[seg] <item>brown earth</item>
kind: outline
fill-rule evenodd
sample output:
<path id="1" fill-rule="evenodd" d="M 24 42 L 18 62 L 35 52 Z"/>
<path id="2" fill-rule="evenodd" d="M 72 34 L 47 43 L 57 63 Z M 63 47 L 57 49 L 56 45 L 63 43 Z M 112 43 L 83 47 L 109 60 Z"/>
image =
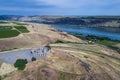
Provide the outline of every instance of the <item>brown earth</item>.
<path id="1" fill-rule="evenodd" d="M 87 44 L 88 46 L 88 47 L 84 44 L 66 43 L 61 43 L 57 44 L 51 44 L 50 46 L 52 47 L 51 52 L 51 53 L 41 60 L 38 60 L 34 62 L 30 63 L 28 63 L 26 69 L 22 72 L 14 72 L 13 74 L 3 80 L 12 80 L 10 79 L 17 80 L 119 80 L 120 78 L 120 56 L 117 52 L 113 51 L 110 55 L 109 52 L 104 52 L 105 49 L 95 44 L 92 45 Z M 91 46 L 92 46 L 93 49 L 91 49 Z M 111 50 L 109 49 L 105 48 L 108 50 Z M 85 47 L 87 48 L 83 48 L 84 47 Z M 17 78 L 15 77 L 18 76 Z M 96 52 L 95 50 L 96 48 Z"/>
<path id="2" fill-rule="evenodd" d="M 71 41 L 76 42 L 80 42 L 83 40 L 80 40 L 71 35 L 68 34 L 64 32 L 60 32 L 51 27 L 52 26 L 42 24 L 38 24 L 28 23 L 30 24 L 26 26 L 27 28 L 30 32 L 28 33 L 24 33 L 19 35 L 19 36 L 11 38 L 0 39 L 0 49 L 1 51 L 6 50 L 18 49 L 23 48 L 29 48 L 37 46 L 45 45 L 49 43 L 54 42 L 57 40 Z"/>
<path id="3" fill-rule="evenodd" d="M 28 48 L 27 46 L 31 47 L 32 45 L 33 47 L 36 46 L 44 45 L 50 42 L 51 50 L 50 54 L 45 57 L 45 58 L 38 60 L 34 62 L 31 62 L 26 65 L 26 69 L 23 71 L 14 71 L 13 73 L 9 74 L 7 74 L 7 76 L 2 78 L 2 80 L 120 80 L 120 54 L 117 52 L 108 48 L 107 47 L 96 44 L 86 44 L 84 41 L 80 40 L 77 38 L 64 32 L 61 32 L 56 30 L 50 26 L 41 24 L 34 24 L 30 23 L 30 25 L 26 27 L 32 32 L 26 34 L 22 34 L 22 37 L 25 38 L 26 42 L 27 42 L 25 47 Z M 60 43 L 52 43 L 57 40 L 67 41 L 68 42 Z M 22 47 L 23 45 L 18 44 L 18 46 L 20 46 Z M 31 43 L 31 44 L 28 43 L 32 42 Z M 9 44 L 8 47 L 10 44 L 9 42 Z M 27 37 L 27 41 L 26 39 Z"/>

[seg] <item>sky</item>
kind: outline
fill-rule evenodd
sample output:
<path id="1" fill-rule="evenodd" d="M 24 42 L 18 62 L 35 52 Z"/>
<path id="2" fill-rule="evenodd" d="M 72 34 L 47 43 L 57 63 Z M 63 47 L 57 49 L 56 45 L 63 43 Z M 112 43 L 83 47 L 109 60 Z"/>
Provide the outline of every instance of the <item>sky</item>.
<path id="1" fill-rule="evenodd" d="M 120 15 L 120 0 L 0 0 L 0 15 Z"/>

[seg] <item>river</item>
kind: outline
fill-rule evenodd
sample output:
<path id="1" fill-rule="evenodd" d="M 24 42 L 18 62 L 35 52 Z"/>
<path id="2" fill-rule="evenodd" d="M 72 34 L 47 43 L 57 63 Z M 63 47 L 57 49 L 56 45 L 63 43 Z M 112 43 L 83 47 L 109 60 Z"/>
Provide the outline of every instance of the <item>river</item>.
<path id="1" fill-rule="evenodd" d="M 58 25 L 52 24 L 52 26 L 58 30 L 73 34 L 77 34 L 88 35 L 92 35 L 100 37 L 107 37 L 113 40 L 120 40 L 120 26 L 119 28 L 109 27 L 82 27 L 75 25 Z"/>

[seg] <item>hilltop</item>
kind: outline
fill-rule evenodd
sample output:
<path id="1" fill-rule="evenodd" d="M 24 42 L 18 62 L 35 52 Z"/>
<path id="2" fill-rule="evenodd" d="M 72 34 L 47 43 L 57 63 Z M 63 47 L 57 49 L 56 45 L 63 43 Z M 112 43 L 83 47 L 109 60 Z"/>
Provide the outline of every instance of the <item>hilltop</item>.
<path id="1" fill-rule="evenodd" d="M 8 27 L 14 27 L 14 26 L 16 27 L 18 32 L 13 34 L 11 33 L 13 32 L 9 32 L 8 38 L 4 38 L 5 37 L 5 34 L 1 33 L 4 34 L 0 36 L 3 37 L 3 38 L 0 38 L 0 50 L 3 51 L 15 49 L 32 47 L 33 45 L 33 47 L 35 46 L 46 45 L 44 44 L 55 42 L 57 40 L 71 41 L 75 42 L 73 41 L 80 41 L 80 40 L 71 35 L 67 34 L 68 33 L 58 31 L 53 28 L 49 25 L 39 24 L 30 23 L 22 24 L 23 23 L 19 24 L 17 23 L 16 25 L 16 22 L 12 22 L 8 24 L 1 24 L 0 25 L 2 25 L 2 27 L 4 27 L 8 25 L 10 26 Z M 12 30 L 11 28 L 10 31 Z M 24 32 L 20 32 L 21 31 L 22 31 Z M 16 33 L 18 33 L 19 31 L 19 34 Z M 9 38 L 10 37 L 12 38 Z"/>
<path id="2" fill-rule="evenodd" d="M 36 61 L 28 63 L 24 71 L 20 71 L 15 68 L 14 67 L 13 65 L 2 62 L 0 62 L 0 71 L 1 79 L 4 80 L 51 80 L 119 80 L 120 78 L 120 55 L 118 52 L 107 47 L 96 43 L 92 44 L 82 40 L 81 39 L 69 34 L 68 33 L 59 31 L 53 28 L 52 26 L 43 24 L 29 23 L 25 23 L 24 25 L 29 32 L 25 33 L 21 33 L 21 34 L 15 37 L 7 38 L 1 38 L 0 41 L 0 49 L 7 50 L 7 49 L 16 50 L 30 48 L 30 49 L 36 47 L 47 45 L 48 45 L 48 43 L 51 48 L 50 54 L 49 54 L 45 57 L 43 59 L 39 59 Z"/>

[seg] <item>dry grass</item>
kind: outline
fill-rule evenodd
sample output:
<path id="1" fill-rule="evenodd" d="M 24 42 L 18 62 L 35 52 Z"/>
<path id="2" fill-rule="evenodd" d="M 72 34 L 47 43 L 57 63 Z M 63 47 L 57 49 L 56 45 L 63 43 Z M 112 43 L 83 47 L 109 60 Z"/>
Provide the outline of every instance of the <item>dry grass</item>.
<path id="1" fill-rule="evenodd" d="M 120 78 L 120 54 L 106 47 L 95 44 L 84 44 L 83 41 L 79 40 L 79 39 L 72 36 L 68 34 L 60 32 L 55 30 L 50 30 L 54 28 L 49 27 L 51 26 L 41 24 L 41 25 L 36 24 L 32 24 L 26 27 L 31 31 L 31 32 L 27 34 L 22 34 L 22 35 L 15 38 L 8 39 L 2 40 L 5 41 L 11 41 L 16 42 L 14 45 L 12 42 L 12 45 L 16 47 L 15 45 L 23 47 L 24 46 L 28 48 L 28 47 L 44 45 L 51 42 L 55 42 L 56 40 L 71 41 L 71 43 L 55 43 L 50 44 L 51 48 L 51 53 L 44 58 L 36 61 L 34 62 L 28 63 L 26 68 L 24 72 L 20 72 L 16 71 L 13 75 L 9 76 L 3 80 L 12 80 L 10 79 L 17 80 L 30 80 L 28 79 L 37 80 L 119 80 Z M 6 46 L 13 47 L 9 45 L 11 45 L 11 42 L 4 42 L 4 44 L 0 43 L 1 44 L 5 46 L 3 47 L 8 47 Z M 22 43 L 20 44 L 16 44 L 19 40 Z M 21 44 L 24 43 L 25 42 L 26 44 L 21 45 Z M 62 37 L 60 36 L 64 36 L 64 38 Z M 82 44 L 79 43 L 80 41 Z M 74 43 L 77 42 L 79 42 L 78 43 Z"/>
<path id="2" fill-rule="evenodd" d="M 54 28 L 50 27 L 52 26 L 41 24 L 35 24 L 29 23 L 29 25 L 26 25 L 26 28 L 31 32 L 27 33 L 23 33 L 16 37 L 3 39 L 0 39 L 0 45 L 1 45 L 0 47 L 1 51 L 10 50 L 17 48 L 17 49 L 22 48 L 31 48 L 36 46 L 45 45 L 49 43 L 54 42 L 57 40 L 71 41 L 76 42 L 81 42 L 81 40 L 80 40 L 77 38 L 76 38 L 73 36 L 66 33 L 60 32 L 58 31 L 56 32 L 49 30 Z M 64 35 L 65 34 L 67 35 L 67 37 Z"/>

